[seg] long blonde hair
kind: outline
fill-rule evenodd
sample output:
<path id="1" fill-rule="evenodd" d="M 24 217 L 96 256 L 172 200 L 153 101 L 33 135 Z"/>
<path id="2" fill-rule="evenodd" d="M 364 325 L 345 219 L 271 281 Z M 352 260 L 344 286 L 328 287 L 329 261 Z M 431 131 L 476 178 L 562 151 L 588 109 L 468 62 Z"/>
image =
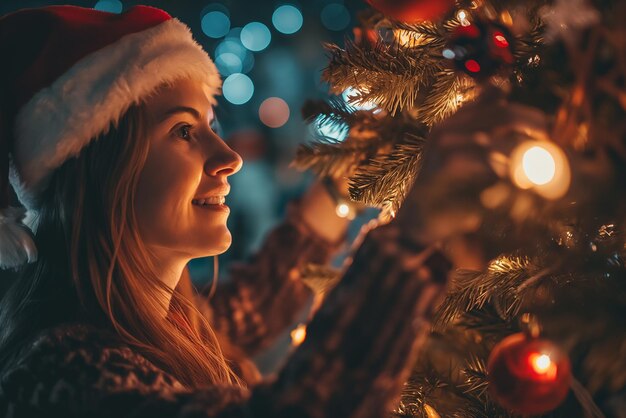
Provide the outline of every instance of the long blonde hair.
<path id="1" fill-rule="evenodd" d="M 36 240 L 39 250 L 39 260 L 24 271 L 23 279 L 32 283 L 18 285 L 22 290 L 13 290 L 14 297 L 30 297 L 35 305 L 35 313 L 57 317 L 59 321 L 70 319 L 85 319 L 92 323 L 111 328 L 128 344 L 191 389 L 216 384 L 244 385 L 232 370 L 224 356 L 217 338 L 206 319 L 199 313 L 192 300 L 189 283 L 183 283 L 175 289 L 168 288 L 156 275 L 147 249 L 139 233 L 133 201 L 139 176 L 144 165 L 149 147 L 145 124 L 145 106 L 138 104 L 130 108 L 118 123 L 85 147 L 77 157 L 67 161 L 54 173 L 44 194 L 36 223 L 37 227 Z M 56 301 L 46 300 L 44 288 L 65 289 L 62 296 L 73 308 L 54 306 Z M 24 303 L 16 303 L 13 315 L 5 309 L 0 318 L 16 320 L 26 326 L 17 311 Z M 163 318 L 163 291 L 172 293 L 168 318 Z M 6 331 L 4 337 L 5 347 L 8 340 Z M 41 327 L 49 325 L 49 318 Z"/>

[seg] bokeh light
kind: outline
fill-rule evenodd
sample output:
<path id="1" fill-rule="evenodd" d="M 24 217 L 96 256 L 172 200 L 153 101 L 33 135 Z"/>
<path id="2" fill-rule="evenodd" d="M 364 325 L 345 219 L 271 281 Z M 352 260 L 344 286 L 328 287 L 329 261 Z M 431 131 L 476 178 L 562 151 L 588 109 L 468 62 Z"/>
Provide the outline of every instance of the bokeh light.
<path id="1" fill-rule="evenodd" d="M 224 52 L 216 57 L 215 63 L 221 75 L 226 76 L 236 73 L 242 72 L 243 64 L 240 58 L 236 55 L 230 52 Z"/>
<path id="2" fill-rule="evenodd" d="M 254 58 L 252 53 L 242 45 L 238 36 L 241 30 L 240 28 L 235 28 L 229 32 L 225 39 L 218 44 L 215 50 L 216 64 L 222 54 L 232 54 L 239 58 L 243 68 L 238 72 L 247 73 L 254 67 Z M 223 60 L 232 65 L 233 62 L 232 58 L 227 57 Z M 218 67 L 221 73 L 222 68 Z M 229 67 L 223 69 L 227 71 Z"/>
<path id="3" fill-rule="evenodd" d="M 334 121 L 325 120 L 322 116 L 318 116 L 315 121 L 313 125 L 316 131 L 317 135 L 323 138 L 339 142 L 344 141 L 348 134 L 349 128 L 347 124 Z"/>
<path id="4" fill-rule="evenodd" d="M 290 332 L 291 341 L 293 346 L 298 346 L 305 340 L 306 336 L 306 324 L 299 324 L 295 329 Z"/>
<path id="5" fill-rule="evenodd" d="M 224 36 L 229 32 L 230 28 L 230 20 L 228 16 L 224 13 L 220 11 L 211 11 L 203 16 L 201 20 L 201 27 L 204 34 L 211 38 L 220 38 Z"/>
<path id="6" fill-rule="evenodd" d="M 531 189 L 546 198 L 553 199 L 562 197 L 569 188 L 571 180 L 571 172 L 569 162 L 566 155 L 556 144 L 546 141 L 536 141 L 531 140 L 520 143 L 511 153 L 510 162 L 510 175 L 514 183 L 521 189 Z"/>
<path id="7" fill-rule="evenodd" d="M 522 160 L 522 164 L 525 174 L 532 183 L 536 185 L 543 185 L 553 180 L 556 170 L 555 160 L 547 150 L 538 146 L 533 146 L 524 153 Z"/>
<path id="8" fill-rule="evenodd" d="M 240 35 L 241 42 L 248 50 L 258 52 L 266 48 L 271 43 L 271 34 L 267 26 L 259 22 L 250 22 L 242 28 Z"/>
<path id="9" fill-rule="evenodd" d="M 552 380 L 556 378 L 558 370 L 557 364 L 552 361 L 549 355 L 542 353 L 530 353 L 528 358 L 530 366 L 535 373 L 544 377 Z"/>
<path id="10" fill-rule="evenodd" d="M 276 8 L 272 16 L 272 22 L 276 30 L 284 34 L 291 34 L 295 33 L 301 29 L 303 22 L 303 16 L 299 9 L 291 5 L 283 5 Z"/>
<path id="11" fill-rule="evenodd" d="M 322 9 L 321 16 L 321 20 L 323 25 L 328 29 L 334 31 L 340 31 L 345 29 L 349 24 L 351 19 L 350 14 L 348 10 L 343 4 L 336 3 L 332 3 L 327 5 Z"/>
<path id="12" fill-rule="evenodd" d="M 121 13 L 123 9 L 123 6 L 120 0 L 100 0 L 95 4 L 94 9 L 96 10 L 114 13 Z"/>
<path id="13" fill-rule="evenodd" d="M 342 94 L 342 97 L 346 103 L 347 103 L 356 110 L 371 110 L 377 107 L 376 103 L 372 101 L 361 102 L 357 99 L 360 95 L 360 92 L 356 89 L 352 87 L 348 87 Z"/>
<path id="14" fill-rule="evenodd" d="M 225 80 L 222 87 L 224 98 L 233 104 L 238 105 L 247 103 L 253 95 L 254 91 L 254 85 L 251 79 L 247 75 L 240 73 L 230 74 Z"/>
<path id="15" fill-rule="evenodd" d="M 242 29 L 241 27 L 235 27 L 231 29 L 225 37 L 225 39 L 230 39 L 235 40 L 238 42 L 240 42 L 240 36 Z"/>
<path id="16" fill-rule="evenodd" d="M 290 114 L 290 110 L 288 104 L 282 99 L 278 97 L 270 97 L 262 102 L 259 108 L 259 118 L 265 125 L 271 128 L 278 128 L 284 125 L 288 121 Z"/>

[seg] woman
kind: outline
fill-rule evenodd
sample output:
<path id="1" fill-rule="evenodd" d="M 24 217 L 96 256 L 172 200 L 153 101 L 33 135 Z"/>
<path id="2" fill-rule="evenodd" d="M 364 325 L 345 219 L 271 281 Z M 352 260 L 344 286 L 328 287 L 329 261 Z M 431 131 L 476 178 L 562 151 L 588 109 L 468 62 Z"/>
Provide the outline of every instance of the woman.
<path id="1" fill-rule="evenodd" d="M 400 220 L 372 231 L 363 242 L 340 284 L 330 293 L 308 327 L 307 337 L 275 379 L 261 382 L 245 357 L 267 344 L 291 322 L 309 294 L 297 276 L 298 268 L 308 262 L 325 262 L 340 243 L 346 227 L 344 219 L 333 217 L 333 199 L 318 185 L 290 207 L 288 219 L 270 235 L 264 247 L 250 263 L 233 270 L 233 279 L 209 298 L 207 294 L 194 295 L 183 269 L 190 259 L 223 253 L 230 245 L 225 198 L 229 190 L 227 178 L 241 169 L 241 159 L 212 131 L 214 96 L 219 88 L 218 71 L 185 26 L 161 10 L 138 5 L 120 16 L 66 5 L 19 11 L 0 19 L 0 53 L 13 58 L 2 69 L 2 151 L 10 165 L 10 183 L 29 214 L 25 221 L 34 232 L 34 241 L 20 221 L 23 213 L 2 199 L 0 264 L 14 268 L 29 260 L 0 306 L 0 416 L 153 417 L 378 417 L 386 415 L 407 376 L 434 305 L 444 286 L 449 265 L 442 255 L 417 243 L 408 214 L 400 213 Z M 5 172 L 1 186 L 7 191 Z"/>

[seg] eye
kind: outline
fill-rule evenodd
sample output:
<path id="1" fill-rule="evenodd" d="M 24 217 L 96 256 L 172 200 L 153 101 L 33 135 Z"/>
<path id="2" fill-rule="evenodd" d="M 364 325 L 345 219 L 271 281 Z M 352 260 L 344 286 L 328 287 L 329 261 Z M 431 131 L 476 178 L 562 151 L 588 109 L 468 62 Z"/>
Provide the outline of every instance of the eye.
<path id="1" fill-rule="evenodd" d="M 192 127 L 191 125 L 186 124 L 180 126 L 176 128 L 175 133 L 177 136 L 188 141 L 189 140 L 191 139 L 191 133 L 190 131 Z"/>

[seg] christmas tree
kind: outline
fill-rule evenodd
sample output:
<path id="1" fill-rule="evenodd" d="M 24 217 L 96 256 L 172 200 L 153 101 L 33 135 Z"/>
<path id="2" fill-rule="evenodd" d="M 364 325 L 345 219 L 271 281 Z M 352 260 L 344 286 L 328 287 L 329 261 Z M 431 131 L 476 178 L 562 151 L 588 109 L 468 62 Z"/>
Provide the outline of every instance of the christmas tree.
<path id="1" fill-rule="evenodd" d="M 445 247 L 470 269 L 456 270 L 446 298 L 440 305 L 427 342 L 392 417 L 506 417 L 521 416 L 578 417 L 626 416 L 626 198 L 626 2 L 594 0 L 468 1 L 370 0 L 373 9 L 361 13 L 358 25 L 343 46 L 328 44 L 329 63 L 322 76 L 337 96 L 329 101 L 307 103 L 302 112 L 312 123 L 329 125 L 348 134 L 344 141 L 324 137 L 300 148 L 294 165 L 321 176 L 349 177 L 351 200 L 380 208 L 380 222 L 388 221 L 404 202 L 408 191 L 417 183 L 424 199 L 416 205 L 415 220 L 428 227 L 430 237 L 446 236 Z M 338 274 L 321 266 L 309 266 L 308 279 L 318 284 L 331 282 Z"/>

